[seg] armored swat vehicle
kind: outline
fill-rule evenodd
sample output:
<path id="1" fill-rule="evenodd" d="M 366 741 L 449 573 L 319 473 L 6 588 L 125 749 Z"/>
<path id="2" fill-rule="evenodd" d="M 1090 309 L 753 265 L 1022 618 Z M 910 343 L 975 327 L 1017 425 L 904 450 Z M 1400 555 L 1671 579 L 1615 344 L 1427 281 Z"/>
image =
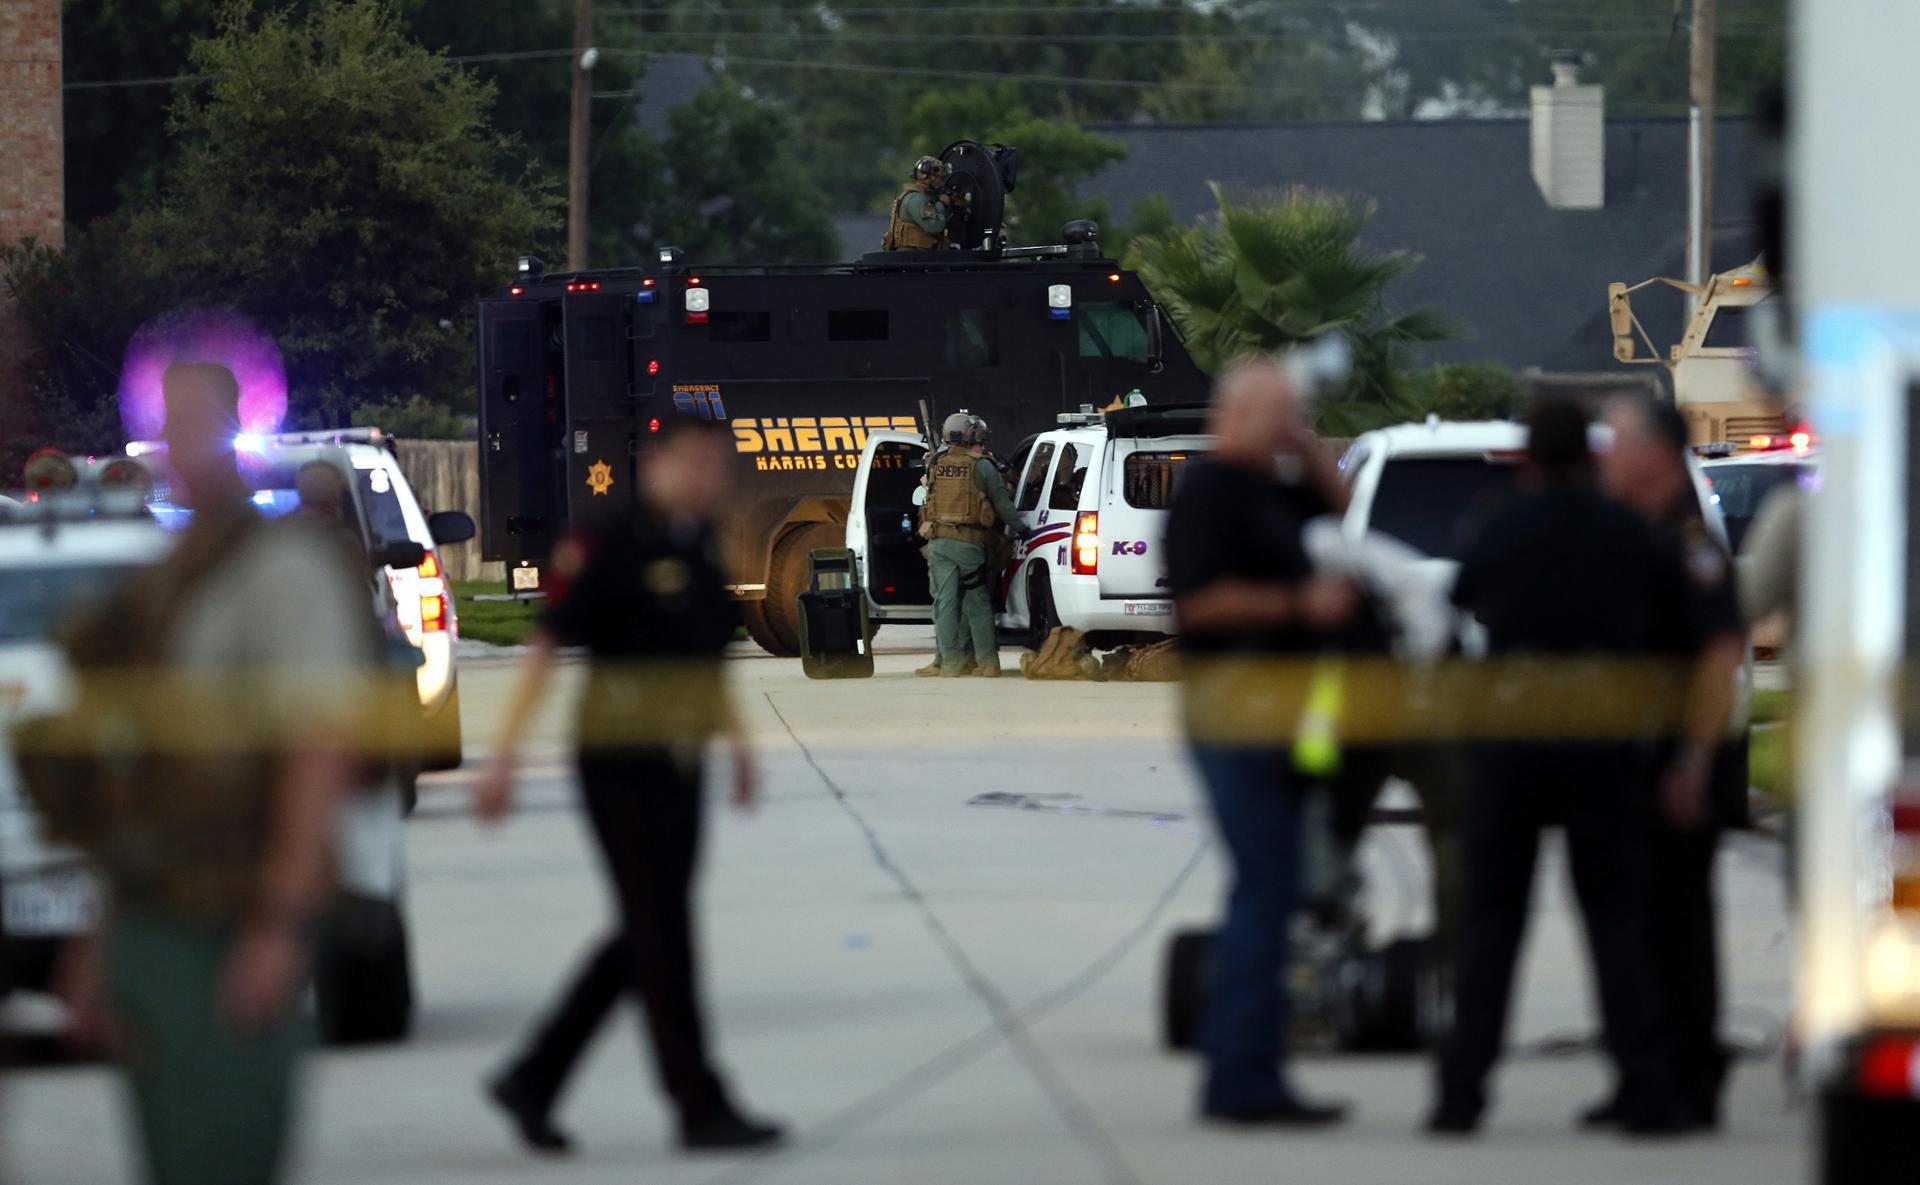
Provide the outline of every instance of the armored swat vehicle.
<path id="1" fill-rule="evenodd" d="M 1092 222 L 1069 223 L 1059 247 L 1007 248 L 1001 232 L 1011 153 L 961 141 L 944 151 L 956 212 L 942 250 L 877 252 L 845 265 L 707 267 L 668 248 L 650 268 L 546 275 L 534 259 L 523 259 L 516 284 L 479 307 L 482 552 L 508 564 L 515 589 L 538 588 L 540 568 L 573 524 L 632 503 L 631 456 L 668 415 L 696 415 L 730 424 L 746 469 L 733 512 L 719 525 L 733 584 L 753 638 L 775 655 L 799 653 L 795 598 L 804 586 L 811 549 L 841 545 L 855 479 L 869 431 L 914 430 L 963 408 L 987 419 L 1003 452 L 1085 404 L 1104 406 L 1136 388 L 1153 404 L 1202 400 L 1207 385 L 1139 279 L 1102 254 Z M 910 465 L 900 452 L 881 452 L 874 463 Z"/>
<path id="2" fill-rule="evenodd" d="M 1779 406 L 1757 389 L 1752 376 L 1752 359 L 1767 316 L 1777 314 L 1774 286 L 1760 261 L 1710 277 L 1702 287 L 1660 276 L 1631 286 L 1617 281 L 1608 287 L 1609 312 L 1616 361 L 1637 365 L 1663 364 L 1671 376 L 1671 394 L 1687 421 L 1694 445 L 1731 443 L 1742 447 L 1755 438 L 1785 439 L 1789 434 Z M 1695 305 L 1682 338 L 1661 355 L 1631 305 L 1632 294 L 1654 285 L 1664 285 L 1692 296 Z"/>

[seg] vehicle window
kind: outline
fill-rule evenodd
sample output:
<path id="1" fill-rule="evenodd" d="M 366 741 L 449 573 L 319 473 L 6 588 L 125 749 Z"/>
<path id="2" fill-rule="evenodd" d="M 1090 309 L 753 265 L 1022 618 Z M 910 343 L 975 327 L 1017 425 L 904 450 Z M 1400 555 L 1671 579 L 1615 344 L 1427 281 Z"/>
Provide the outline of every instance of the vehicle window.
<path id="1" fill-rule="evenodd" d="M 828 339 L 835 341 L 885 341 L 890 337 L 888 311 L 884 309 L 872 310 L 829 310 L 828 315 Z"/>
<path id="2" fill-rule="evenodd" d="M 987 309 L 955 309 L 948 312 L 946 318 L 946 348 L 947 362 L 950 367 L 967 369 L 997 366 L 999 359 L 991 312 Z"/>
<path id="3" fill-rule="evenodd" d="M 99 604 L 137 569 L 134 565 L 77 565 L 71 566 L 0 570 L 0 642 L 17 642 L 44 639 L 52 635 L 71 613 Z"/>
<path id="4" fill-rule="evenodd" d="M 1158 451 L 1137 451 L 1128 455 L 1123 466 L 1123 495 L 1128 505 L 1136 508 L 1160 510 L 1169 507 L 1188 466 L 1197 454 L 1186 452 Z"/>
<path id="5" fill-rule="evenodd" d="M 1777 490 L 1811 473 L 1809 466 L 1777 464 L 1717 465 L 1706 472 L 1713 500 L 1719 507 L 1727 530 L 1729 547 L 1738 555 L 1753 520 L 1768 497 Z"/>
<path id="6" fill-rule="evenodd" d="M 1073 510 L 1078 508 L 1089 462 L 1080 447 L 1068 443 L 1062 448 L 1048 502 L 1048 508 L 1056 510 Z"/>
<path id="7" fill-rule="evenodd" d="M 1015 450 L 1011 457 L 1002 467 L 1003 475 L 1011 482 L 1018 482 L 1023 473 L 1026 460 L 1030 453 L 1033 442 L 1029 441 L 1024 443 Z"/>
<path id="8" fill-rule="evenodd" d="M 1519 471 L 1516 465 L 1491 463 L 1479 457 L 1465 458 L 1413 458 L 1389 461 L 1383 467 L 1370 512 L 1369 527 L 1394 537 L 1432 558 L 1460 559 L 1466 544 L 1464 525 L 1515 489 Z"/>
<path id="9" fill-rule="evenodd" d="M 771 315 L 765 310 L 716 310 L 709 314 L 709 338 L 716 342 L 739 343 L 766 342 L 771 340 Z"/>
<path id="10" fill-rule="evenodd" d="M 1756 306 L 1723 305 L 1717 308 L 1708 324 L 1702 343 L 1703 348 L 1744 348 L 1752 345 L 1751 332 L 1751 316 Z"/>
<path id="11" fill-rule="evenodd" d="M 365 504 L 369 530 L 375 547 L 392 542 L 404 542 L 411 539 L 404 509 L 391 475 L 385 468 L 375 467 L 356 470 L 362 500 Z"/>
<path id="12" fill-rule="evenodd" d="M 1116 358 L 1145 363 L 1149 354 L 1149 340 L 1146 327 L 1131 302 L 1113 301 L 1109 302 L 1090 302 L 1076 306 L 1075 314 L 1079 327 L 1079 352 L 1081 357 Z"/>
<path id="13" fill-rule="evenodd" d="M 1038 445 L 1019 493 L 1016 509 L 1026 511 L 1037 508 L 1043 491 L 1049 466 L 1055 451 L 1055 444 L 1049 440 Z"/>

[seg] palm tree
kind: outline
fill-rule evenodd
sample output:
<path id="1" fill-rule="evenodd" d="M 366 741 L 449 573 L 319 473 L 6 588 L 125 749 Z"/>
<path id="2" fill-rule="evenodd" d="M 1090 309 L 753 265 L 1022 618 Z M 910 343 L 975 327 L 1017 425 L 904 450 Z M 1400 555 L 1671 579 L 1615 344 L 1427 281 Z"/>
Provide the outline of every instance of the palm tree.
<path id="1" fill-rule="evenodd" d="M 1127 258 L 1170 315 L 1192 357 L 1210 371 L 1245 353 L 1279 351 L 1333 332 L 1345 336 L 1352 351 L 1353 375 L 1344 390 L 1323 395 L 1315 412 L 1321 429 L 1341 436 L 1418 415 L 1402 390 L 1400 365 L 1405 345 L 1452 337 L 1452 329 L 1435 310 L 1421 309 L 1395 315 L 1386 304 L 1385 288 L 1419 262 L 1418 256 L 1402 251 L 1379 253 L 1359 247 L 1358 236 L 1375 209 L 1372 201 L 1298 187 L 1279 193 L 1232 198 L 1214 183 L 1218 214 L 1204 217 L 1191 227 L 1135 239 Z"/>

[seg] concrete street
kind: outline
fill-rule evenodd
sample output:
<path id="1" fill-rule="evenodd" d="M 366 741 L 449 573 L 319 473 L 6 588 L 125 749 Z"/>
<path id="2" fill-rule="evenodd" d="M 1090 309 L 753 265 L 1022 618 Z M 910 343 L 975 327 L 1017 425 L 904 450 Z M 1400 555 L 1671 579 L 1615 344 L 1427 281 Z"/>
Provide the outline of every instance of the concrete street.
<path id="1" fill-rule="evenodd" d="M 1644 1146 L 1572 1131 L 1570 1117 L 1609 1085 L 1596 1054 L 1563 1050 L 1593 1031 L 1585 964 L 1560 861 L 1550 858 L 1538 889 L 1514 1044 L 1489 1125 L 1475 1143 L 1436 1143 L 1416 1133 L 1430 1099 L 1425 1058 L 1303 1055 L 1298 1078 L 1310 1092 L 1356 1103 L 1349 1125 L 1311 1136 L 1223 1131 L 1194 1122 L 1195 1064 L 1158 1047 L 1158 984 L 1165 935 L 1215 916 L 1222 872 L 1174 733 L 1171 686 L 914 680 L 925 631 L 889 629 L 875 680 L 810 683 L 796 663 L 742 653 L 732 670 L 763 761 L 767 801 L 748 818 L 715 805 L 702 907 L 710 996 L 722 1055 L 748 1105 L 793 1122 L 799 1141 L 766 1159 L 689 1159 L 676 1155 L 631 1011 L 597 1046 L 561 1113 L 584 1152 L 570 1163 L 530 1160 L 476 1093 L 604 922 L 607 910 L 571 795 L 563 705 L 551 705 L 528 770 L 522 811 L 500 830 L 485 829 L 469 815 L 463 791 L 509 689 L 510 659 L 468 658 L 461 671 L 470 767 L 430 779 L 411 827 L 411 905 L 421 1005 L 415 1037 L 395 1048 L 324 1054 L 313 1061 L 299 1180 L 344 1185 L 468 1185 L 481 1182 L 952 1183 L 1300 1182 L 1315 1185 L 1540 1185 L 1555 1182 L 1662 1185 L 1796 1181 L 1807 1177 L 1806 1114 L 1788 1101 L 1775 1051 L 1786 1006 L 1788 951 L 1777 849 L 1756 838 L 1730 844 L 1722 869 L 1732 1032 L 1757 1052 L 1740 1066 L 1724 1135 Z M 0 1087 L 0 1182 L 94 1185 L 132 1180 L 113 1077 L 98 1066 L 47 1066 L 19 1072 Z M 1423 923 L 1426 865 L 1416 832 L 1384 827 L 1366 849 L 1372 909 L 1387 933 Z M 968 804 L 986 791 L 1058 796 L 1059 810 Z"/>

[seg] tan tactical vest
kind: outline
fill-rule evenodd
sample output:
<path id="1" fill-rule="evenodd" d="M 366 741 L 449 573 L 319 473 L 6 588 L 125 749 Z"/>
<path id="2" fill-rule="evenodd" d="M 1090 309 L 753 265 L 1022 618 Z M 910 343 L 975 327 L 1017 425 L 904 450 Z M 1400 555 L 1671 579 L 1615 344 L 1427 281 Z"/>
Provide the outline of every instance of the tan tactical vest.
<path id="1" fill-rule="evenodd" d="M 983 545 L 991 541 L 1000 522 L 991 502 L 975 481 L 974 471 L 979 459 L 962 449 L 953 448 L 936 458 L 931 467 L 928 496 L 923 515 L 929 539 L 952 538 Z"/>
<path id="2" fill-rule="evenodd" d="M 882 243 L 882 250 L 936 250 L 942 245 L 942 239 L 927 232 L 917 223 L 903 216 L 902 209 L 905 197 L 910 193 L 921 192 L 917 186 L 908 186 L 895 200 L 891 209 L 891 221 Z"/>

